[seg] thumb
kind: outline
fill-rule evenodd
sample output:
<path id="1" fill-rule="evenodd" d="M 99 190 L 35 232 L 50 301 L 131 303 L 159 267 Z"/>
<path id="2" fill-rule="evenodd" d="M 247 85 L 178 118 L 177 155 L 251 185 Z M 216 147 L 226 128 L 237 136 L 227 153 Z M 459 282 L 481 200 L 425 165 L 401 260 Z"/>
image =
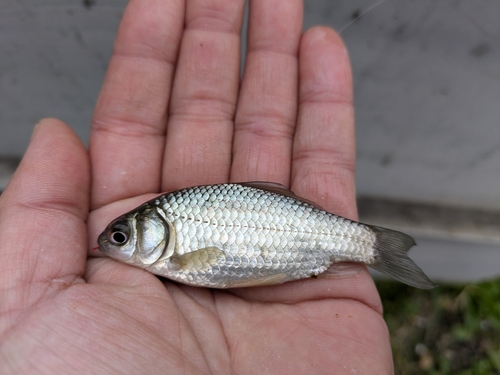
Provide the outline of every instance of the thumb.
<path id="1" fill-rule="evenodd" d="M 88 214 L 90 179 L 90 165 L 87 151 L 74 132 L 64 123 L 55 119 L 45 119 L 36 126 L 29 146 L 19 167 L 5 191 L 0 197 L 0 297 L 0 310 L 21 311 L 53 292 L 73 283 L 84 272 L 86 255 L 86 219 Z"/>

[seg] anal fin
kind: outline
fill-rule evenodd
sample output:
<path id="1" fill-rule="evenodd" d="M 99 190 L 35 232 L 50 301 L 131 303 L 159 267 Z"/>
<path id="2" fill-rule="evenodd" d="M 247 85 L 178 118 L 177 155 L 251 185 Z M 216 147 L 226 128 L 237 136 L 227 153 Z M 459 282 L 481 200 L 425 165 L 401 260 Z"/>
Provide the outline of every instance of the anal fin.
<path id="1" fill-rule="evenodd" d="M 224 287 L 229 288 L 251 287 L 264 286 L 284 283 L 287 279 L 287 276 L 284 272 L 279 274 L 269 275 L 254 279 L 248 280 L 249 279 L 238 281 L 230 282 Z"/>
<path id="2" fill-rule="evenodd" d="M 362 265 L 358 263 L 346 262 L 342 262 L 340 263 L 336 263 L 331 266 L 328 270 L 315 276 L 316 279 L 337 279 L 349 277 L 357 274 L 363 269 Z"/>

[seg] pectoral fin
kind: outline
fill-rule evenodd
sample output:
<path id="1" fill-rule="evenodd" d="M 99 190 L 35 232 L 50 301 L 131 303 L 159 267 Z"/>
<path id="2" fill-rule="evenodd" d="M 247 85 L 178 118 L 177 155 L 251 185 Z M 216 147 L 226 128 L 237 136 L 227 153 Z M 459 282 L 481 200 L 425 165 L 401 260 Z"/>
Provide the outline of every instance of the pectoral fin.
<path id="1" fill-rule="evenodd" d="M 211 267 L 225 260 L 225 255 L 223 251 L 216 247 L 208 247 L 180 255 L 175 255 L 171 258 L 171 262 L 177 264 L 180 269 L 189 270 L 194 269 L 199 270 L 203 270 Z"/>

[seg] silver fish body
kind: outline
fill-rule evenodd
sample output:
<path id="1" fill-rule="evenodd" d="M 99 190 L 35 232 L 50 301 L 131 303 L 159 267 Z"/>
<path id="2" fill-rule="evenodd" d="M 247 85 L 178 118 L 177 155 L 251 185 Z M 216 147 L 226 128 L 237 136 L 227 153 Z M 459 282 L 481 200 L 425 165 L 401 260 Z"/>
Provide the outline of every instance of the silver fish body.
<path id="1" fill-rule="evenodd" d="M 280 185 L 269 183 L 247 183 L 200 186 L 180 190 L 157 197 L 113 221 L 98 239 L 101 251 L 118 260 L 146 269 L 155 274 L 189 285 L 218 288 L 244 287 L 277 284 L 293 280 L 317 276 L 327 271 L 336 262 L 362 262 L 413 286 L 426 288 L 435 286 L 405 254 L 414 243 L 412 238 L 402 233 L 363 224 L 329 213 L 295 195 Z"/>

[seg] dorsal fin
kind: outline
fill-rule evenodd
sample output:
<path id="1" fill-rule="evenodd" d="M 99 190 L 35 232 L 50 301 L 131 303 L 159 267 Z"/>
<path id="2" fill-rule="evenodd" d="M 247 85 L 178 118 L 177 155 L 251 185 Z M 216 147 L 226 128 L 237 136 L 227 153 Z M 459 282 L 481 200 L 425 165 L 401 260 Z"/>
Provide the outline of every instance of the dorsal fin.
<path id="1" fill-rule="evenodd" d="M 250 181 L 252 182 L 247 182 L 239 183 L 240 185 L 255 188 L 266 191 L 279 194 L 288 197 L 304 202 L 313 206 L 318 209 L 325 211 L 327 211 L 316 203 L 306 199 L 298 196 L 290 190 L 283 185 L 279 183 L 272 182 L 254 181 Z"/>

